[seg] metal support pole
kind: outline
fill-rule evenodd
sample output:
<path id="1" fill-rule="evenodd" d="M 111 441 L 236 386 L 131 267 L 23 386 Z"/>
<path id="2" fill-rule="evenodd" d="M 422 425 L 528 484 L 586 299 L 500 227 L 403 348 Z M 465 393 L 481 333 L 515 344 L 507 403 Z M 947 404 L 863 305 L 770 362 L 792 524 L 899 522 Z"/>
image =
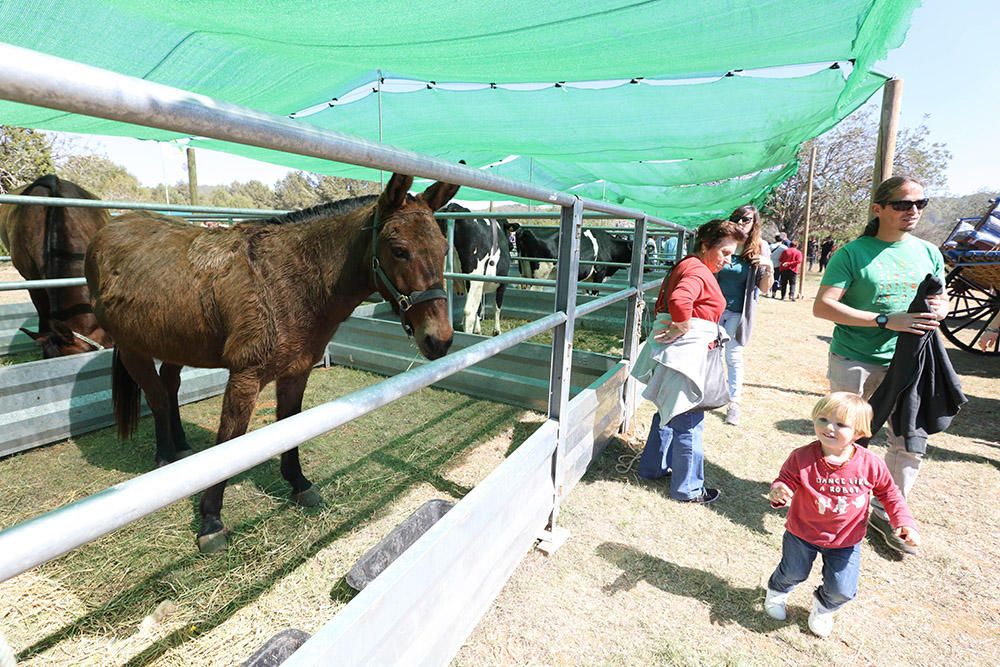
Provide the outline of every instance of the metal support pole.
<path id="1" fill-rule="evenodd" d="M 809 232 L 810 223 L 815 166 L 817 154 L 817 147 L 814 141 L 812 146 L 808 176 L 806 205 L 805 216 L 805 223 L 802 248 L 803 258 L 807 259 L 808 254 Z M 798 295 L 799 299 L 805 298 L 803 293 L 804 283 L 804 279 L 807 262 L 803 260 L 798 277 L 799 285 Z"/>
<path id="2" fill-rule="evenodd" d="M 639 345 L 642 311 L 644 307 L 644 295 L 641 289 L 643 278 L 643 268 L 647 261 L 645 256 L 646 240 L 646 217 L 636 219 L 633 243 L 632 263 L 629 272 L 629 286 L 637 289 L 638 293 L 630 298 L 627 305 L 622 358 L 627 361 L 630 368 L 636 359 Z M 631 431 L 634 412 L 637 401 L 637 381 L 629 375 L 624 385 L 624 419 L 620 429 L 624 434 Z"/>
<path id="3" fill-rule="evenodd" d="M 188 176 L 190 203 L 193 207 L 198 205 L 198 186 L 195 148 L 188 147 L 186 151 Z"/>
<path id="4" fill-rule="evenodd" d="M 565 322 L 553 330 L 553 337 L 549 387 L 548 418 L 558 423 L 557 444 L 553 455 L 552 470 L 554 487 L 553 508 L 540 548 L 551 554 L 565 539 L 566 531 L 557 531 L 555 525 L 564 491 L 564 477 L 565 453 L 570 425 L 563 419 L 569 400 L 573 345 L 574 323 L 573 314 L 576 308 L 580 239 L 582 232 L 582 203 L 578 199 L 573 205 L 562 207 L 555 302 L 555 312 L 565 313 L 567 317 Z"/>
<path id="5" fill-rule="evenodd" d="M 883 89 L 883 97 L 878 138 L 876 149 L 872 188 L 872 199 L 876 188 L 885 180 L 891 177 L 893 173 L 894 158 L 903 85 L 903 79 L 893 78 L 886 82 Z"/>

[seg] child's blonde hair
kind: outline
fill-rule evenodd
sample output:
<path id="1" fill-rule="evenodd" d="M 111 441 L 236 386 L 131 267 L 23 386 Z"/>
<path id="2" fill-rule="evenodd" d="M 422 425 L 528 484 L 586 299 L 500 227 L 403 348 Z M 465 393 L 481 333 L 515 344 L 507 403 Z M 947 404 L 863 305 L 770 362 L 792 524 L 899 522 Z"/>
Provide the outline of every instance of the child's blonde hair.
<path id="1" fill-rule="evenodd" d="M 871 437 L 871 423 L 873 415 L 871 406 L 859 395 L 849 392 L 833 392 L 818 401 L 812 411 L 811 416 L 814 421 L 821 415 L 833 416 L 838 421 L 850 426 L 859 437 Z"/>

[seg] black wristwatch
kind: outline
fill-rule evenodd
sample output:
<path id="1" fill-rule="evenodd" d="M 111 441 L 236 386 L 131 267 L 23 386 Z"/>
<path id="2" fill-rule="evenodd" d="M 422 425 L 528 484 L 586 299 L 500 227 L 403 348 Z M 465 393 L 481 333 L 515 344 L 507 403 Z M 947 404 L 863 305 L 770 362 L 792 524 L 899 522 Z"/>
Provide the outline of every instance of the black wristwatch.
<path id="1" fill-rule="evenodd" d="M 888 321 L 888 317 L 885 313 L 881 313 L 874 319 L 879 329 L 885 329 Z"/>

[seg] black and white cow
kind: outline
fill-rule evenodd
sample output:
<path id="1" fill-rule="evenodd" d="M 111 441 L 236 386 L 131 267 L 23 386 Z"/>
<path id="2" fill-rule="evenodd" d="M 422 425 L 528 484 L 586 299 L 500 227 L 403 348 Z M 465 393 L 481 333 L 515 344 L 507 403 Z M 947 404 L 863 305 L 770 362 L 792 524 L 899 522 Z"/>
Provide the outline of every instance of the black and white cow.
<path id="1" fill-rule="evenodd" d="M 614 274 L 620 267 L 583 263 L 595 261 L 604 262 L 630 263 L 632 254 L 632 241 L 616 237 L 603 230 L 585 229 L 582 234 L 580 242 L 580 262 L 577 281 L 601 283 L 608 277 Z M 547 259 L 555 260 L 558 254 L 559 230 L 555 228 L 550 229 L 528 228 L 522 227 L 517 223 L 507 223 L 507 232 L 514 232 L 519 256 L 538 259 L 520 260 L 519 264 L 522 277 L 554 280 L 556 265 L 554 261 L 543 261 Z"/>
<path id="2" fill-rule="evenodd" d="M 475 219 L 455 219 L 454 244 L 455 267 L 459 272 L 487 277 L 494 276 L 508 277 L 511 261 L 508 239 L 503 227 L 506 220 Z M 485 292 L 495 292 L 495 308 L 494 335 L 501 333 L 500 316 L 506 284 L 464 280 L 453 282 L 456 294 L 467 293 L 463 317 L 463 332 L 480 334 Z M 468 208 L 450 202 L 441 212 L 469 212 Z M 439 219 L 442 230 L 447 234 L 447 219 Z"/>

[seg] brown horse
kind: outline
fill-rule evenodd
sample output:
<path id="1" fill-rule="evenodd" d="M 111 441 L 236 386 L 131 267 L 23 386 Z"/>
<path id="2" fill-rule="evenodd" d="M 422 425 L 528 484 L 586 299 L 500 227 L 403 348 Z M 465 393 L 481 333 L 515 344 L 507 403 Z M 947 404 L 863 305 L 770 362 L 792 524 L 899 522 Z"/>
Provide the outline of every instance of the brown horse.
<path id="1" fill-rule="evenodd" d="M 34 205 L 0 205 L 0 239 L 9 250 L 13 265 L 26 280 L 82 277 L 85 252 L 92 236 L 110 220 L 107 209 Z M 20 329 L 41 345 L 45 358 L 88 352 L 113 345 L 111 339 L 94 317 L 87 285 L 29 289 L 29 294 L 38 314 L 39 332 Z M 97 200 L 96 196 L 75 184 L 47 174 L 13 194 Z"/>
<path id="2" fill-rule="evenodd" d="M 390 302 L 425 357 L 433 360 L 446 354 L 454 336 L 442 286 L 446 241 L 432 215 L 453 197 L 459 187 L 437 182 L 416 198 L 406 193 L 414 178 L 396 174 L 381 194 L 326 204 L 266 221 L 240 224 L 228 229 L 205 229 L 178 222 L 166 216 L 141 213 L 122 215 L 96 235 L 87 254 L 86 273 L 98 318 L 118 343 L 113 363 L 113 402 L 120 436 L 129 437 L 137 425 L 140 386 L 154 415 L 159 466 L 191 454 L 181 426 L 177 400 L 181 366 L 230 369 L 216 443 L 245 434 L 258 393 L 267 382 L 276 381 L 278 420 L 300 412 L 307 379 L 338 327 L 365 298 L 377 290 Z M 220 517 L 225 481 L 206 490 L 200 502 L 201 522 L 197 544 L 204 553 L 226 548 L 225 530 Z M 281 473 L 292 486 L 293 499 L 302 506 L 316 506 L 322 499 L 302 473 L 296 447 L 281 455 Z M 157 374 L 153 357 L 163 361 Z"/>

